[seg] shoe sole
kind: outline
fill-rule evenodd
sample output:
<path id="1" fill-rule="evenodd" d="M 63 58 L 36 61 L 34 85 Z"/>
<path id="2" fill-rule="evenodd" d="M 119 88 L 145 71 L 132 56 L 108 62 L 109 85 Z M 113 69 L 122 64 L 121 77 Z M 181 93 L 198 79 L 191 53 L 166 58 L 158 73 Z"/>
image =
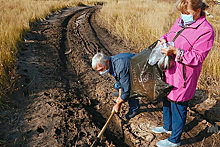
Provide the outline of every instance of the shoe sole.
<path id="1" fill-rule="evenodd" d="M 169 141 L 165 143 L 166 142 L 161 143 L 161 141 L 159 141 L 158 143 L 157 141 L 157 145 L 156 143 L 157 147 L 174 147 L 182 145 L 181 144 L 181 142 L 179 143 L 173 143 Z M 164 141 L 165 141 L 165 140 L 161 140 Z M 169 139 L 165 139 L 167 140 Z"/>
<path id="2" fill-rule="evenodd" d="M 172 132 L 173 131 L 161 132 L 152 131 L 155 133 L 159 134 L 160 133 L 164 133 L 171 134 Z"/>
<path id="3" fill-rule="evenodd" d="M 157 147 L 173 147 L 171 146 L 161 146 L 157 145 Z M 177 146 L 172 146 L 174 147 L 181 146 L 179 145 L 175 145 Z"/>

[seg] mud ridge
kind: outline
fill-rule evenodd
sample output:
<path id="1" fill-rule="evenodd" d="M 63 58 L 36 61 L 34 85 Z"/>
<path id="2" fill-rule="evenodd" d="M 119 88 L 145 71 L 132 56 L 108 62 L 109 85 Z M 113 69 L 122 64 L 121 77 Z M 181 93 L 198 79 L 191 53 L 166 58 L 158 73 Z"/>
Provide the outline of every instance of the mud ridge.
<path id="1" fill-rule="evenodd" d="M 71 26 L 70 24 L 69 28 L 76 28 L 75 33 L 76 37 L 79 37 L 79 40 L 81 40 L 84 46 L 85 45 L 86 45 L 85 48 L 90 54 L 93 49 L 92 55 L 93 54 L 94 56 L 96 49 L 97 48 L 91 49 L 90 50 L 87 44 L 95 44 L 98 46 L 103 46 L 100 42 L 100 41 L 96 34 L 94 29 L 92 27 L 90 28 L 94 31 L 92 33 L 95 39 L 95 40 L 99 40 L 95 42 L 86 41 L 83 36 L 81 32 L 80 34 L 80 30 L 79 28 L 81 24 L 76 22 L 78 21 L 82 21 L 83 18 L 78 18 L 83 16 L 82 15 L 82 14 L 77 15 L 77 13 L 72 19 L 72 24 L 78 24 L 75 26 Z M 96 125 L 97 126 L 101 129 L 103 126 L 106 120 L 107 119 L 103 117 L 102 114 L 95 109 L 94 108 L 95 105 L 91 105 L 89 108 L 86 104 L 84 107 L 87 111 L 87 112 L 93 116 L 97 116 L 91 118 Z M 118 137 L 114 136 L 115 132 L 110 129 L 107 129 L 106 132 L 106 138 L 110 141 L 117 146 L 129 146 L 124 143 L 117 140 L 121 140 L 121 138 L 119 138 L 120 134 L 120 132 L 116 132 Z M 91 16 L 97 8 L 96 9 L 92 8 L 90 8 L 87 12 L 87 10 L 83 12 L 83 15 L 88 16 L 90 16 L 87 18 L 86 16 L 85 19 L 91 19 Z M 111 110 L 111 109 L 107 108 L 107 109 L 103 111 L 107 111 L 110 116 Z M 88 67 L 91 67 L 91 63 L 86 60 L 85 63 L 88 64 Z M 83 91 L 78 93 L 86 93 L 87 89 L 83 89 Z M 117 124 L 113 126 L 110 126 L 110 128 L 117 128 Z M 88 97 L 89 93 L 87 96 L 84 95 L 83 97 Z M 71 35 L 67 35 L 69 36 L 73 36 L 73 32 Z M 103 51 L 103 47 L 98 47 L 101 48 Z M 89 21 L 89 23 L 91 27 L 91 23 Z M 109 52 L 106 48 L 105 50 Z M 79 80 L 83 81 L 82 79 Z M 114 123 L 116 124 L 115 121 Z M 69 38 L 68 40 L 70 40 Z M 86 58 L 88 58 L 87 56 Z M 92 99 L 91 97 L 90 99 Z M 93 104 L 92 102 L 91 104 Z M 117 130 L 119 129 L 115 129 Z"/>
<path id="2" fill-rule="evenodd" d="M 36 21 L 31 24 L 31 30 L 24 38 L 25 44 L 19 52 L 18 59 L 18 73 L 20 78 L 17 85 L 19 90 L 12 95 L 14 99 L 12 106 L 13 108 L 0 113 L 1 118 L 0 125 L 0 145 L 7 146 L 90 146 L 91 145 L 107 120 L 115 103 L 113 95 L 114 90 L 113 86 L 115 81 L 112 77 L 101 76 L 91 68 L 91 60 L 94 54 L 101 51 L 109 56 L 124 52 L 137 53 L 137 49 L 128 46 L 121 40 L 117 40 L 103 28 L 99 27 L 98 13 L 101 6 L 82 6 L 73 8 L 63 8 L 60 13 L 52 14 L 41 21 Z M 140 100 L 141 108 L 141 113 L 130 120 L 125 120 L 124 115 L 128 112 L 128 107 L 127 103 L 123 104 L 119 115 L 114 115 L 107 129 L 99 142 L 99 146 L 155 146 L 157 141 L 170 137 L 165 134 L 153 134 L 151 128 L 162 125 L 162 106 L 161 101 L 151 102 Z M 196 146 L 216 146 L 220 143 L 218 138 L 220 134 L 216 128 L 210 130 L 211 124 L 206 117 L 197 110 L 201 106 L 201 101 L 192 101 L 188 116 L 186 128 L 181 139 L 183 146 L 187 147 Z M 197 100 L 203 99 L 205 102 L 208 98 L 205 96 L 201 98 L 201 92 L 197 96 Z M 210 107 L 215 113 L 217 106 L 214 108 Z M 219 117 L 216 117 L 217 122 Z"/>

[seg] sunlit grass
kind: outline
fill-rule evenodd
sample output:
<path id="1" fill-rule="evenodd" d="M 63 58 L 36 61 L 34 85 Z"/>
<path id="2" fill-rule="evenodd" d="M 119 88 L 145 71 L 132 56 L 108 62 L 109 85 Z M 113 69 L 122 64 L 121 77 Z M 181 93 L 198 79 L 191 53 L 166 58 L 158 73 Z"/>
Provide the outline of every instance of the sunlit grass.
<path id="1" fill-rule="evenodd" d="M 22 35 L 24 35 L 26 31 L 30 30 L 30 23 L 36 20 L 44 17 L 52 12 L 64 7 L 69 6 L 74 6 L 80 4 L 80 3 L 89 4 L 95 3 L 97 1 L 87 0 L 0 0 L 0 57 L 0 103 L 2 98 L 7 96 L 10 91 L 13 91 L 14 86 L 13 86 L 16 74 L 16 55 L 19 48 L 19 45 L 22 41 Z"/>
<path id="2" fill-rule="evenodd" d="M 116 36 L 126 40 L 127 44 L 135 46 L 137 53 L 147 47 L 170 29 L 176 19 L 181 14 L 177 13 L 173 13 L 174 0 L 162 0 L 164 1 L 156 0 L 101 0 L 104 4 L 103 8 L 100 11 L 100 19 L 103 26 Z M 19 46 L 22 41 L 21 39 L 23 34 L 30 29 L 29 23 L 44 17 L 52 12 L 69 5 L 73 6 L 79 4 L 99 4 L 99 0 L 0 0 L 0 74 L 0 97 L 2 96 L 7 97 L 8 92 L 12 91 L 16 73 L 16 56 Z M 220 51 L 219 53 L 220 45 L 220 5 L 214 5 L 207 11 L 215 17 L 211 18 L 207 19 L 212 25 L 215 31 L 215 40 L 214 45 L 204 63 L 202 72 L 199 81 L 198 87 L 204 88 L 216 86 L 219 86 L 220 72 Z M 207 83 L 207 78 L 210 81 Z"/>
<path id="3" fill-rule="evenodd" d="M 131 0 L 129 1 L 120 1 L 106 4 L 101 10 L 101 19 L 103 19 L 106 27 L 114 34 L 118 36 L 122 37 L 132 44 L 139 47 L 140 50 L 152 43 L 161 35 L 165 32 L 168 31 L 171 26 L 170 17 L 168 22 L 169 11 L 173 12 L 170 4 L 166 3 L 165 6 L 163 2 L 158 3 L 157 1 L 145 1 L 137 0 L 133 1 Z M 168 25 L 161 25 L 166 24 Z"/>
<path id="4" fill-rule="evenodd" d="M 218 90 L 219 94 L 220 92 L 220 82 L 219 84 L 220 76 L 220 37 L 220 5 L 213 5 L 215 6 L 210 6 L 210 9 L 207 11 L 214 17 L 209 17 L 208 15 L 207 19 L 213 27 L 213 28 L 215 32 L 215 39 L 212 50 L 211 50 L 206 59 L 203 65 L 202 74 L 201 72 L 200 81 L 201 81 L 199 86 L 202 87 L 207 87 L 207 76 L 211 81 L 212 82 L 208 81 L 210 83 L 212 83 L 213 80 L 216 83 L 209 85 L 209 89 L 213 90 Z"/>

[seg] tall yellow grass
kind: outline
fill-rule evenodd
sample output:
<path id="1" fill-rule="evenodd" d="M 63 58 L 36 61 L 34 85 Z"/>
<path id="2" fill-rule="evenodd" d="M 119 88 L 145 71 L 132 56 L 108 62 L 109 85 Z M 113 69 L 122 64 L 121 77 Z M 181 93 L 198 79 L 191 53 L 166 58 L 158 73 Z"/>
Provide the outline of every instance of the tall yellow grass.
<path id="1" fill-rule="evenodd" d="M 128 41 L 132 45 L 137 48 L 137 52 L 142 50 L 158 39 L 165 33 L 167 33 L 175 21 L 180 15 L 180 13 L 175 11 L 173 1 L 166 0 L 162 1 L 156 0 L 155 1 L 149 0 L 118 0 L 110 3 L 105 4 L 100 13 L 100 19 L 104 21 L 102 21 L 102 25 L 115 35 L 120 37 Z M 215 40 L 214 45 L 203 65 L 203 68 L 198 85 L 199 88 L 207 88 L 217 86 L 219 91 L 220 67 L 220 19 L 220 6 L 215 5 L 210 7 L 208 11 L 214 17 L 212 18 L 207 17 L 208 20 L 212 25 L 215 31 Z M 207 83 L 207 79 L 212 79 L 210 80 Z"/>
<path id="2" fill-rule="evenodd" d="M 169 30 L 176 18 L 174 17 L 169 17 L 172 13 L 172 4 L 161 1 L 160 2 L 156 1 L 146 0 L 145 1 L 141 0 L 119 0 L 114 2 L 106 4 L 101 10 L 100 17 L 103 21 L 103 25 L 111 32 L 117 36 L 121 36 L 133 45 L 137 46 L 141 51 L 145 47 L 149 46 L 149 44 L 157 40 L 159 36 L 160 36 Z"/>
<path id="3" fill-rule="evenodd" d="M 29 30 L 29 26 L 30 22 L 31 22 L 44 17 L 53 11 L 69 5 L 73 6 L 82 3 L 88 4 L 94 2 L 91 0 L 0 0 L 0 99 L 3 94 L 5 96 L 8 91 L 11 91 L 13 81 L 15 74 L 16 56 L 19 44 L 21 40 L 23 34 L 28 30 Z M 1 104 L 1 98 L 0 101 Z"/>
<path id="4" fill-rule="evenodd" d="M 138 52 L 148 46 L 169 30 L 173 23 L 179 15 L 178 13 L 173 13 L 173 0 L 163 0 L 165 1 L 153 0 L 101 0 L 101 1 L 106 3 L 101 10 L 100 17 L 104 26 L 115 35 L 127 40 L 127 43 L 136 47 Z M 22 36 L 29 28 L 30 22 L 44 17 L 52 11 L 59 9 L 68 5 L 77 5 L 78 3 L 91 4 L 95 4 L 98 0 L 0 0 L 0 73 L 0 97 L 10 91 L 15 74 L 16 60 L 16 56 L 19 44 Z M 206 83 L 206 77 L 212 80 L 214 79 L 219 87 L 220 71 L 220 54 L 219 56 L 220 43 L 220 6 L 213 6 L 209 11 L 215 17 L 208 19 L 214 28 L 216 37 L 213 48 L 205 61 L 200 79 L 200 83 Z M 201 88 L 204 84 L 200 84 Z"/>

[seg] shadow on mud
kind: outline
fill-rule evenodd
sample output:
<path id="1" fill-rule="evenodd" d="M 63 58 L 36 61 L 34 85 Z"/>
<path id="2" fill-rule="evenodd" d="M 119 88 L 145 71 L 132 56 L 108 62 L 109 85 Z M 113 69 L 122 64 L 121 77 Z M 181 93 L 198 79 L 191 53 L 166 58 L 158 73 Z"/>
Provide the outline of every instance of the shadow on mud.
<path id="1" fill-rule="evenodd" d="M 85 131 L 90 127 L 90 123 L 94 123 L 96 127 L 100 129 L 103 127 L 107 119 L 103 117 L 101 113 L 94 108 L 99 102 L 91 97 L 88 92 L 91 88 L 87 85 L 91 85 L 95 86 L 96 83 L 92 82 L 84 83 L 83 79 L 83 75 L 91 71 L 82 71 L 86 69 L 84 69 L 79 73 L 77 73 L 76 68 L 81 68 L 71 63 L 70 59 L 74 58 L 74 55 L 65 55 L 65 52 L 72 48 L 76 48 L 68 45 L 67 26 L 74 15 L 78 16 L 77 12 L 78 13 L 92 7 L 87 7 L 80 9 L 69 15 L 60 23 L 53 22 L 54 27 L 46 24 L 47 29 L 42 32 L 40 36 L 36 37 L 31 31 L 30 36 L 35 38 L 28 38 L 31 40 L 36 40 L 32 43 L 30 42 L 28 46 L 36 46 L 36 45 L 36 41 L 40 43 L 37 46 L 41 48 L 38 53 L 33 55 L 27 58 L 35 58 L 35 56 L 39 56 L 38 59 L 45 55 L 48 58 L 42 58 L 39 62 L 45 62 L 45 64 L 38 64 L 36 67 L 27 62 L 21 67 L 29 67 L 28 71 L 30 70 L 29 66 L 36 69 L 31 71 L 34 72 L 37 70 L 41 70 L 41 75 L 45 76 L 45 82 L 50 81 L 51 83 L 43 86 L 43 85 L 42 82 L 34 82 L 42 86 L 39 90 L 45 91 L 53 89 L 61 89 L 60 95 L 65 95 L 60 98 L 58 97 L 59 102 L 54 103 L 61 109 L 63 109 L 62 120 L 60 125 L 56 126 L 55 133 L 55 137 L 59 144 L 66 146 L 80 144 L 84 146 L 88 146 L 95 138 L 99 131 L 94 128 L 92 130 Z M 120 140 L 124 140 L 120 128 L 117 127 L 117 123 L 113 122 L 109 124 L 109 126 L 104 134 L 103 142 L 101 139 L 101 144 L 104 145 L 106 140 L 114 145 L 119 146 L 128 146 L 125 142 Z M 87 116 L 79 116 L 79 121 L 73 122 L 74 118 L 77 113 L 73 111 L 76 109 L 77 110 L 85 109 Z M 88 62 L 89 58 L 87 54 L 78 56 L 82 61 L 77 61 L 79 62 L 86 63 L 87 68 L 91 68 L 91 64 L 92 63 Z M 42 25 L 44 28 L 44 24 L 39 23 L 33 24 L 32 29 L 34 31 L 39 32 Z M 46 44 L 39 42 L 39 38 L 44 38 L 48 41 Z M 72 132 L 71 127 L 72 124 L 78 130 L 76 133 Z M 38 127 L 37 132 L 40 133 L 44 133 L 43 127 Z M 110 114 L 111 110 L 107 107 L 102 110 Z M 32 73 L 28 73 L 32 75 L 29 80 L 33 80 L 34 74 Z M 35 88 L 29 85 L 28 89 L 33 89 Z M 83 123 L 88 125 L 83 128 Z M 83 143 L 82 141 L 86 140 L 86 137 L 88 141 Z M 55 53 L 57 52 L 56 56 L 53 55 L 53 51 Z M 89 123 L 86 123 L 86 119 L 88 119 Z M 58 61 L 53 63 L 54 59 Z M 40 77 L 35 79 L 37 80 L 41 79 Z M 80 52 L 80 45 L 78 44 Z M 59 27 L 55 27 L 56 24 Z M 29 94 L 27 91 L 27 97 Z M 79 126 L 81 122 L 82 126 Z M 94 130 L 94 135 L 92 132 Z M 75 95 L 75 97 L 71 96 Z"/>
<path id="2" fill-rule="evenodd" d="M 99 81 L 92 77 L 94 72 L 91 68 L 90 60 L 92 56 L 82 50 L 84 48 L 82 39 L 74 42 L 74 46 L 69 46 L 67 32 L 68 24 L 72 17 L 76 15 L 84 15 L 84 9 L 89 9 L 86 7 L 74 11 L 66 17 L 62 17 L 61 22 L 57 23 L 49 19 L 43 22 L 35 22 L 31 24 L 31 31 L 27 33 L 25 45 L 19 52 L 18 63 L 18 73 L 21 77 L 18 86 L 20 88 L 19 95 L 15 95 L 15 102 L 19 110 L 10 112 L 10 124 L 6 120 L 4 125 L 1 124 L 1 130 L 0 134 L 5 134 L 0 139 L 8 142 L 14 145 L 22 145 L 30 141 L 35 137 L 34 144 L 45 146 L 51 144 L 57 143 L 62 146 L 78 146 L 88 146 L 93 142 L 106 121 L 111 112 L 111 106 L 104 103 L 101 111 L 95 107 L 102 102 L 95 98 L 90 92 L 92 87 L 94 92 Z M 127 140 L 122 128 L 126 122 L 122 120 L 120 121 L 113 119 L 105 132 L 100 145 L 106 145 L 106 141 L 120 147 L 132 146 L 132 142 Z M 220 107 L 219 100 L 215 106 L 206 111 L 204 116 L 200 115 L 189 121 L 186 125 L 185 132 L 187 133 L 195 128 L 204 119 L 213 123 L 220 120 L 210 119 L 208 115 Z M 190 144 L 198 142 L 212 135 L 212 133 L 206 133 L 210 129 L 206 127 L 192 134 L 188 134 L 187 138 L 182 140 L 182 144 Z M 153 103 L 143 103 L 140 107 L 149 106 L 141 109 L 140 113 L 147 112 L 151 113 L 155 112 L 162 111 L 161 102 L 158 101 Z M 105 46 L 101 44 L 93 27 L 93 34 L 98 43 L 103 50 L 110 55 L 112 54 Z M 33 110 L 25 112 L 29 105 L 35 105 L 33 111 L 40 115 L 32 116 L 25 119 Z M 198 100 L 193 103 L 190 103 L 190 107 L 194 107 L 206 100 L 209 96 L 205 96 L 202 100 Z M 67 55 L 64 53 L 70 49 L 74 49 L 71 54 Z M 91 74 L 89 79 L 84 78 L 85 74 Z M 26 124 L 33 126 L 25 131 Z M 77 40 L 75 32 L 70 36 Z M 80 57 L 80 61 L 75 62 L 76 57 Z M 89 24 L 91 27 L 91 16 L 89 16 Z M 161 116 L 157 116 L 158 120 L 154 120 L 158 122 Z M 56 108 L 60 111 L 55 113 Z M 37 99 L 37 103 L 33 102 Z M 36 117 L 39 117 L 36 122 Z M 82 14 L 76 14 L 82 12 Z M 34 122 L 36 124 L 30 124 Z"/>
<path id="3" fill-rule="evenodd" d="M 217 100 L 215 104 L 214 102 L 211 107 L 210 105 L 208 109 L 206 106 L 206 101 L 208 100 L 208 96 L 207 91 L 206 91 L 198 90 L 200 91 L 196 91 L 196 93 L 192 99 L 189 103 L 189 113 L 188 111 L 189 117 L 188 121 L 186 124 L 184 129 L 183 136 L 181 140 L 181 144 L 186 146 L 196 144 L 200 144 L 199 142 L 205 143 L 203 142 L 206 141 L 206 144 L 211 144 L 209 145 L 215 144 L 215 142 L 217 138 L 206 140 L 207 139 L 214 134 L 217 135 L 218 131 L 219 131 L 219 127 L 216 123 L 220 122 L 217 110 L 218 111 L 220 107 L 220 101 Z M 142 101 L 140 112 L 141 113 L 147 112 L 151 113 L 158 112 L 163 112 L 161 99 L 159 99 L 153 102 Z M 152 104 L 157 107 L 149 107 Z M 207 126 L 206 124 L 210 124 L 212 126 Z M 157 116 L 154 118 L 158 118 L 161 116 Z M 146 108 L 145 106 L 149 105 Z"/>

